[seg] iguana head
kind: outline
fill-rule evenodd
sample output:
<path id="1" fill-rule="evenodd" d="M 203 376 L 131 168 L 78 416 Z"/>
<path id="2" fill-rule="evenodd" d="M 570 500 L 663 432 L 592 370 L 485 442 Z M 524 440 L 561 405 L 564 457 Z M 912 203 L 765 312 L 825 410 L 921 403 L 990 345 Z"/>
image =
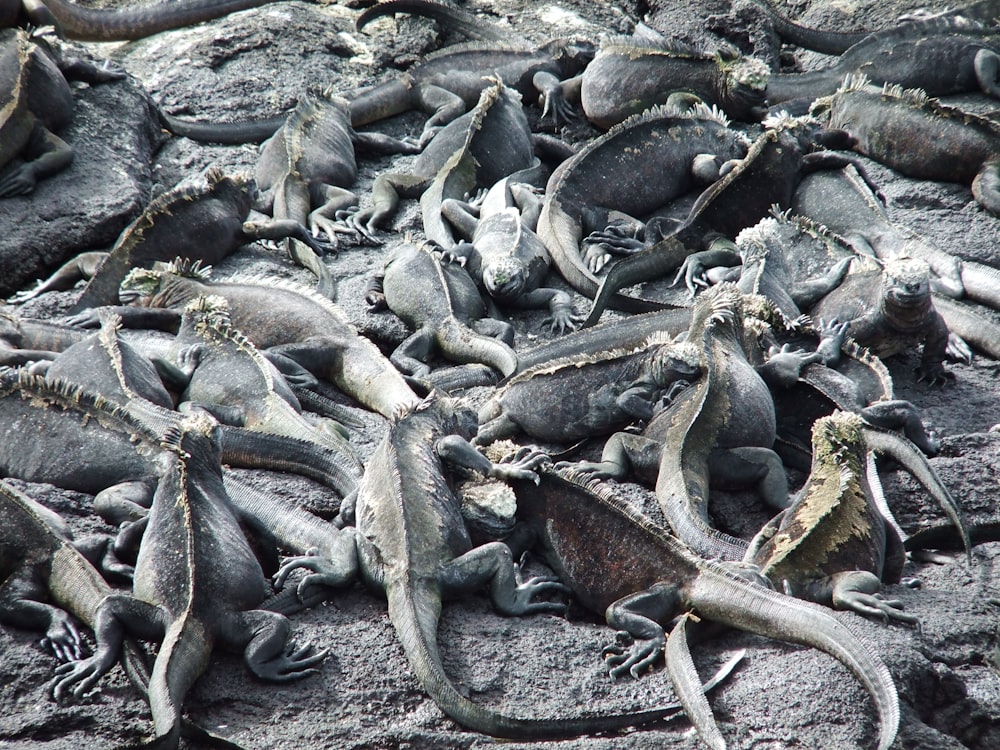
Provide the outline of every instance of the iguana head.
<path id="1" fill-rule="evenodd" d="M 579 73 L 596 57 L 597 47 L 592 41 L 581 38 L 572 38 L 568 39 L 554 39 L 541 48 L 550 55 L 556 62 L 565 77 L 570 77 Z"/>
<path id="2" fill-rule="evenodd" d="M 928 264 L 919 258 L 899 257 L 887 261 L 884 267 L 882 278 L 883 305 L 895 308 L 912 308 L 923 307 L 930 303 L 930 270 Z"/>
<path id="3" fill-rule="evenodd" d="M 229 302 L 221 295 L 200 295 L 188 303 L 184 308 L 182 315 L 182 326 L 192 323 L 197 331 L 201 327 L 208 326 L 213 327 L 228 326 L 231 321 Z"/>
<path id="4" fill-rule="evenodd" d="M 509 257 L 503 257 L 495 260 L 484 266 L 482 270 L 483 283 L 490 296 L 500 301 L 513 299 L 519 296 L 525 287 L 527 274 L 523 264 L 515 258 Z"/>
<path id="5" fill-rule="evenodd" d="M 211 266 L 202 267 L 199 261 L 192 263 L 184 259 L 179 258 L 168 264 L 156 263 L 152 269 L 133 268 L 123 280 L 119 288 L 119 299 L 123 304 L 147 307 L 166 307 L 189 300 L 198 294 L 197 287 L 184 284 L 185 279 L 193 279 L 197 281 L 206 281 L 211 273 Z"/>
<path id="6" fill-rule="evenodd" d="M 857 413 L 838 411 L 816 420 L 812 429 L 812 449 L 815 463 L 827 463 L 832 459 L 839 465 L 855 474 L 862 472 L 867 446 L 865 440 L 863 419 Z"/>
<path id="7" fill-rule="evenodd" d="M 747 121 L 760 121 L 767 114 L 766 89 L 770 74 L 768 67 L 763 61 L 751 57 L 737 56 L 734 59 L 720 53 L 717 58 L 721 78 L 720 91 L 724 110 L 735 119 Z"/>
<path id="8" fill-rule="evenodd" d="M 698 376 L 701 370 L 701 351 L 695 344 L 688 342 L 670 342 L 658 348 L 651 362 L 650 375 L 654 383 L 660 386 L 665 386 L 678 380 L 691 380 Z"/>

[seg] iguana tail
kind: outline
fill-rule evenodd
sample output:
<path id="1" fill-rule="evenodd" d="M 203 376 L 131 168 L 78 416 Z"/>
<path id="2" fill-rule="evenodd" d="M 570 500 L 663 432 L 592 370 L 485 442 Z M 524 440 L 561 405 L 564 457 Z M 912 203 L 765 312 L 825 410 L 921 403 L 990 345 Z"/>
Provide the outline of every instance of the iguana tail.
<path id="1" fill-rule="evenodd" d="M 883 662 L 854 632 L 820 606 L 781 594 L 745 580 L 713 563 L 706 563 L 710 567 L 685 588 L 686 600 L 698 616 L 756 634 L 809 646 L 822 650 L 845 664 L 863 684 L 874 700 L 881 720 L 878 750 L 887 750 L 895 738 L 900 718 L 898 697 L 892 676 Z"/>
<path id="2" fill-rule="evenodd" d="M 437 332 L 437 341 L 442 353 L 449 359 L 463 364 L 467 363 L 480 362 L 493 367 L 505 377 L 510 375 L 517 369 L 518 361 L 516 353 L 506 344 L 498 339 L 476 333 L 453 317 L 443 322 Z"/>
<path id="3" fill-rule="evenodd" d="M 868 36 L 872 32 L 863 30 L 855 32 L 831 31 L 809 28 L 798 24 L 779 14 L 769 0 L 753 0 L 759 6 L 771 22 L 776 33 L 785 41 L 807 49 L 831 55 L 840 55 L 852 46 Z"/>
<path id="4" fill-rule="evenodd" d="M 85 41 L 110 41 L 139 39 L 162 31 L 184 27 L 221 17 L 237 11 L 257 7 L 268 3 L 273 0 L 175 0 L 169 3 L 152 3 L 134 7 L 125 6 L 111 10 L 86 8 L 65 0 L 45 0 L 45 5 L 55 19 L 62 34 L 69 38 Z"/>
<path id="5" fill-rule="evenodd" d="M 459 33 L 467 38 L 477 40 L 511 42 L 511 31 L 493 24 L 478 16 L 473 15 L 463 10 L 428 0 L 388 0 L 368 8 L 356 19 L 355 26 L 358 31 L 374 19 L 379 17 L 397 13 L 410 13 L 431 18 L 439 22 L 449 30 Z"/>
<path id="6" fill-rule="evenodd" d="M 286 122 L 287 114 L 256 120 L 233 122 L 209 122 L 188 120 L 175 117 L 158 110 L 161 126 L 175 136 L 182 136 L 198 142 L 236 145 L 253 142 L 258 143 L 270 138 Z"/>
<path id="7" fill-rule="evenodd" d="M 962 302 L 939 296 L 934 296 L 934 306 L 944 319 L 950 331 L 960 336 L 969 344 L 995 359 L 1000 359 L 1000 326 L 984 313 L 977 312 L 974 307 Z M 969 297 L 980 290 L 973 284 L 973 292 L 966 286 L 966 292 Z M 967 278 L 967 272 L 963 267 L 963 280 Z M 997 294 L 994 288 L 993 297 Z"/>
<path id="8" fill-rule="evenodd" d="M 675 704 L 635 713 L 567 719 L 533 719 L 511 717 L 476 704 L 461 694 L 445 673 L 437 645 L 437 630 L 440 606 L 439 598 L 432 601 L 430 595 L 417 595 L 405 585 L 388 585 L 387 591 L 389 614 L 411 665 L 422 686 L 443 712 L 463 727 L 493 736 L 514 739 L 537 739 L 567 737 L 602 731 L 611 731 L 639 724 L 670 718 L 678 714 L 679 706 Z"/>

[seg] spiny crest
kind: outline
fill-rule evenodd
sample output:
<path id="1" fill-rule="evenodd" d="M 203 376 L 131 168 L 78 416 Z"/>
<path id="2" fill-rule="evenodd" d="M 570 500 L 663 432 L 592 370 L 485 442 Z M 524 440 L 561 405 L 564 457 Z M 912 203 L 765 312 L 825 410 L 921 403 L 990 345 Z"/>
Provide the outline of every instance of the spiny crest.
<path id="1" fill-rule="evenodd" d="M 486 52 L 492 55 L 505 52 L 534 52 L 533 48 L 526 44 L 512 43 L 498 43 L 494 41 L 472 41 L 452 45 L 429 53 L 422 58 L 424 63 L 441 58 L 455 55 L 459 53 L 478 52 Z"/>
<path id="2" fill-rule="evenodd" d="M 223 316 L 228 319 L 230 311 L 230 307 L 227 299 L 219 295 L 210 294 L 208 295 L 200 295 L 186 304 L 183 310 L 184 313 L 190 313 L 205 316 Z"/>
<path id="3" fill-rule="evenodd" d="M 631 57 L 639 57 L 644 54 L 655 53 L 682 58 L 709 59 L 713 56 L 702 49 L 675 39 L 646 39 L 620 35 L 612 35 L 601 40 L 600 52 L 612 51 L 618 54 L 634 52 Z"/>
<path id="4" fill-rule="evenodd" d="M 657 523 L 619 496 L 615 486 L 588 473 L 571 468 L 553 469 L 546 472 L 598 499 L 604 504 L 611 507 L 628 518 L 630 522 L 637 525 L 644 530 L 662 538 L 670 538 L 668 533 L 664 531 L 662 525 Z"/>
<path id="5" fill-rule="evenodd" d="M 761 122 L 764 129 L 780 131 L 815 127 L 821 124 L 817 118 L 809 114 L 798 116 L 793 116 L 785 110 L 771 114 Z"/>
<path id="6" fill-rule="evenodd" d="M 597 146 L 636 127 L 647 123 L 673 119 L 687 119 L 711 121 L 728 128 L 730 123 L 725 114 L 714 105 L 709 106 L 701 102 L 694 105 L 687 110 L 679 113 L 676 108 L 663 104 L 653 106 L 640 113 L 632 115 L 621 122 L 613 126 L 603 135 L 592 141 L 580 153 L 593 150 Z"/>
<path id="7" fill-rule="evenodd" d="M 336 317 L 338 321 L 350 325 L 344 312 L 335 303 L 312 288 L 292 280 L 279 278 L 262 273 L 249 273 L 247 274 L 237 274 L 229 278 L 227 283 L 262 287 L 273 290 L 277 289 L 297 294 L 320 306 L 330 315 Z"/>
<path id="8" fill-rule="evenodd" d="M 166 427 L 160 437 L 159 443 L 161 447 L 172 452 L 185 459 L 192 456 L 184 447 L 184 443 L 188 435 L 209 436 L 218 428 L 218 422 L 205 411 L 199 410 L 185 415 L 180 419 L 174 421 Z"/>
<path id="9" fill-rule="evenodd" d="M 191 278 L 201 281 L 207 281 L 212 275 L 212 266 L 206 263 L 203 267 L 201 259 L 192 260 L 187 258 L 177 257 L 172 261 L 161 266 L 154 265 L 154 269 L 160 270 L 167 273 L 187 278 Z"/>
<path id="10" fill-rule="evenodd" d="M 834 95 L 835 96 L 843 93 L 847 93 L 866 89 L 871 85 L 870 80 L 864 73 L 850 73 L 845 76 L 844 81 Z"/>

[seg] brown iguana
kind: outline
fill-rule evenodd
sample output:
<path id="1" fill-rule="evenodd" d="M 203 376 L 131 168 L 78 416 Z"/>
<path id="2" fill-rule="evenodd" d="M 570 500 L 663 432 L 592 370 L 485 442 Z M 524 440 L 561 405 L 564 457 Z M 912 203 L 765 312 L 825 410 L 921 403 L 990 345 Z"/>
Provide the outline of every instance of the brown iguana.
<path id="1" fill-rule="evenodd" d="M 656 107 L 623 122 L 590 143 L 556 169 L 547 183 L 544 205 L 538 222 L 538 234 L 549 250 L 556 268 L 571 286 L 586 296 L 593 297 L 600 284 L 581 252 L 580 243 L 590 231 L 606 228 L 609 212 L 624 211 L 635 217 L 644 216 L 697 187 L 716 180 L 721 163 L 744 156 L 748 146 L 745 136 L 729 128 L 726 120 L 704 107 L 696 107 L 686 114 L 677 114 L 673 108 Z M 633 312 L 644 312 L 665 307 L 664 302 L 615 294 L 608 301 L 608 307 Z"/>
<path id="2" fill-rule="evenodd" d="M 766 63 L 751 57 L 744 57 L 734 48 L 723 48 L 713 54 L 676 42 L 652 42 L 631 38 L 614 38 L 602 42 L 595 57 L 582 73 L 581 104 L 588 120 L 605 130 L 653 106 L 665 104 L 674 92 L 692 94 L 708 105 L 714 105 L 735 121 L 759 122 L 767 113 L 765 89 L 769 74 Z"/>
<path id="3" fill-rule="evenodd" d="M 243 650 L 246 664 L 257 677 L 283 683 L 313 674 L 327 651 L 297 646 L 289 639 L 290 623 L 283 615 L 260 609 L 270 592 L 262 571 L 245 537 L 223 486 L 218 425 L 205 414 L 188 415 L 164 434 L 145 437 L 158 446 L 158 483 L 136 565 L 132 596 L 117 594 L 103 598 L 95 621 L 96 651 L 91 657 L 59 666 L 52 691 L 56 698 L 86 693 L 115 664 L 126 634 L 162 640 L 148 686 L 157 745 L 176 749 L 181 728 L 180 713 L 187 692 L 207 666 L 215 644 Z"/>
<path id="4" fill-rule="evenodd" d="M 900 602 L 879 597 L 882 582 L 899 583 L 905 556 L 898 527 L 885 503 L 872 455 L 876 453 L 889 455 L 914 476 L 945 510 L 966 541 L 966 551 L 971 563 L 971 545 L 958 506 L 920 451 L 905 438 L 867 425 L 860 415 L 839 411 L 816 420 L 812 428 L 812 466 L 805 484 L 790 507 L 771 520 L 755 537 L 745 559 L 788 593 L 841 609 L 851 609 L 865 615 L 917 624 L 919 618 L 902 612 Z"/>
<path id="5" fill-rule="evenodd" d="M 99 68 L 82 59 L 71 59 L 61 55 L 48 27 L 31 33 L 18 29 L 0 29 L 0 198 L 31 193 L 39 180 L 65 169 L 73 159 L 73 149 L 54 133 L 69 125 L 73 118 L 74 104 L 68 78 L 94 84 L 121 79 L 125 74 L 116 68 Z"/>
<path id="6" fill-rule="evenodd" d="M 532 438 L 547 442 L 566 443 L 615 432 L 635 421 L 648 421 L 657 410 L 670 403 L 679 391 L 697 378 L 700 370 L 700 352 L 695 345 L 673 342 L 669 337 L 655 336 L 639 347 L 619 347 L 557 359 L 519 372 L 494 393 L 479 411 L 479 427 L 474 443 L 487 444 L 523 433 Z"/>
<path id="7" fill-rule="evenodd" d="M 592 42 L 581 39 L 555 39 L 537 47 L 506 33 L 502 38 L 483 43 L 475 42 L 450 46 L 429 55 L 401 77 L 367 89 L 351 99 L 352 124 L 359 126 L 412 109 L 421 109 L 432 116 L 425 124 L 421 142 L 426 143 L 435 132 L 473 107 L 488 84 L 485 79 L 493 76 L 518 92 L 526 102 L 539 101 L 543 109 L 543 116 L 550 116 L 557 125 L 575 117 L 569 101 L 579 96 L 579 74 L 594 57 L 595 47 Z M 455 12 L 446 17 L 438 11 L 438 3 L 412 4 L 406 8 L 385 3 L 371 7 L 357 19 L 359 30 L 373 18 L 397 10 L 431 15 L 453 26 Z M 485 26 L 467 18 L 465 27 L 475 24 L 484 32 Z"/>
<path id="8" fill-rule="evenodd" d="M 418 146 L 382 134 L 356 132 L 351 124 L 348 103 L 328 87 L 322 91 L 305 94 L 277 132 L 262 145 L 256 168 L 256 180 L 264 195 L 258 207 L 271 212 L 275 219 L 292 220 L 307 226 L 314 234 L 325 233 L 336 246 L 336 233 L 346 229 L 335 221 L 337 213 L 357 204 L 357 197 L 348 189 L 357 179 L 356 147 L 388 154 L 419 152 Z M 334 296 L 334 283 L 324 263 L 315 255 L 316 246 L 303 247 L 291 239 L 288 248 L 293 260 L 312 271 L 319 280 L 318 291 L 325 296 Z"/>
<path id="9" fill-rule="evenodd" d="M 333 303 L 303 287 L 269 278 L 237 278 L 228 282 L 208 283 L 207 270 L 180 264 L 161 270 L 133 269 L 123 283 L 118 296 L 127 306 L 115 308 L 126 326 L 176 331 L 184 306 L 199 296 L 219 295 L 229 302 L 232 323 L 271 361 L 291 360 L 320 378 L 328 380 L 369 408 L 387 417 L 420 401 L 396 369 L 369 340 L 362 337 Z M 85 311 L 69 321 L 92 326 L 97 321 L 94 312 Z"/>
<path id="10" fill-rule="evenodd" d="M 517 366 L 517 356 L 513 349 L 513 329 L 506 323 L 488 316 L 486 307 L 474 282 L 462 268 L 441 262 L 426 243 L 422 245 L 403 244 L 390 256 L 380 274 L 371 280 L 365 298 L 373 309 L 388 308 L 415 331 L 395 349 L 390 359 L 400 370 L 419 377 L 425 376 L 431 369 L 427 362 L 436 350 L 449 360 L 462 363 L 477 362 L 489 365 L 505 376 L 512 374 Z"/>
<path id="11" fill-rule="evenodd" d="M 39 26 L 50 25 L 55 27 L 63 37 L 85 41 L 109 41 L 137 39 L 163 31 L 188 26 L 217 18 L 242 10 L 261 6 L 275 0 L 173 0 L 169 3 L 152 3 L 108 9 L 82 6 L 68 0 L 0 0 L 0 28 L 28 22 Z"/>
<path id="12" fill-rule="evenodd" d="M 813 114 L 826 115 L 830 129 L 842 129 L 852 138 L 854 150 L 884 164 L 909 177 L 971 185 L 973 196 L 981 206 L 995 215 L 1000 213 L 1000 123 L 942 104 L 918 89 L 904 90 L 898 86 L 886 84 L 881 89 L 871 86 L 864 75 L 850 75 L 833 96 L 818 99 L 812 106 Z"/>
<path id="13" fill-rule="evenodd" d="M 156 261 L 166 262 L 181 257 L 209 264 L 217 263 L 234 252 L 241 246 L 257 240 L 296 237 L 320 251 L 326 248 L 326 244 L 312 237 L 302 224 L 294 220 L 246 221 L 258 190 L 253 180 L 244 175 L 227 175 L 219 168 L 212 167 L 196 180 L 185 180 L 153 199 L 121 233 L 109 253 L 93 268 L 99 256 L 88 254 L 82 259 L 71 259 L 30 292 L 18 296 L 16 301 L 24 301 L 42 292 L 61 287 L 66 288 L 89 272 L 92 278 L 75 305 L 75 312 L 94 306 L 118 304 L 118 286 L 131 269 L 149 267 Z"/>
<path id="14" fill-rule="evenodd" d="M 655 522 L 618 498 L 610 487 L 594 483 L 573 472 L 542 471 L 540 487 L 522 480 L 515 481 L 519 515 L 535 534 L 549 564 L 589 610 L 605 614 L 608 624 L 631 635 L 634 642 L 625 650 L 612 646 L 604 650 L 613 675 L 638 674 L 658 660 L 665 643 L 663 625 L 676 615 L 688 613 L 742 630 L 822 649 L 844 663 L 864 685 L 874 701 L 880 720 L 878 748 L 885 750 L 893 743 L 899 720 L 898 700 L 892 677 L 875 651 L 825 608 L 782 595 L 760 584 L 762 578 L 749 566 L 727 564 L 698 556 Z M 702 739 L 711 747 L 726 747 L 705 699 L 693 700 L 694 669 L 683 639 L 678 649 L 675 642 L 667 645 L 666 662 L 673 683 Z"/>
<path id="15" fill-rule="evenodd" d="M 300 567 L 313 571 L 299 583 L 299 590 L 327 582 L 342 587 L 346 576 L 356 576 L 386 593 L 390 619 L 421 686 L 447 715 L 466 728 L 500 737 L 531 739 L 550 738 L 603 731 L 662 718 L 670 713 L 668 708 L 651 708 L 634 714 L 567 719 L 517 718 L 478 705 L 460 693 L 445 673 L 438 648 L 437 631 L 442 599 L 487 587 L 496 610 L 507 615 L 564 611 L 563 603 L 531 600 L 538 594 L 565 590 L 554 578 L 540 577 L 522 581 L 508 547 L 499 541 L 473 547 L 460 512 L 459 506 L 443 471 L 442 461 L 456 463 L 493 477 L 530 479 L 536 476 L 532 468 L 544 456 L 532 454 L 512 463 L 493 463 L 468 443 L 476 427 L 475 411 L 447 397 L 431 396 L 414 409 L 396 420 L 368 463 L 358 497 L 356 543 L 331 560 L 318 554 L 290 558 L 278 576 Z"/>

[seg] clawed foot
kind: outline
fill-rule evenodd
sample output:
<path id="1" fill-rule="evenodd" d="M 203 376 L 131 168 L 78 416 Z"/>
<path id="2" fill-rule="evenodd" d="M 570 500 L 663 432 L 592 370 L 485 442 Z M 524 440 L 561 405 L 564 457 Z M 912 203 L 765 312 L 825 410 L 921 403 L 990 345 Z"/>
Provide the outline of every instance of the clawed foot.
<path id="1" fill-rule="evenodd" d="M 52 652 L 57 659 L 62 662 L 73 662 L 79 660 L 82 656 L 82 638 L 74 623 L 66 614 L 55 616 L 45 636 L 41 641 L 41 645 Z"/>
<path id="2" fill-rule="evenodd" d="M 919 626 L 920 621 L 918 617 L 903 611 L 903 604 L 900 600 L 883 598 L 880 594 L 870 594 L 859 592 L 848 592 L 839 597 L 835 604 L 840 608 L 852 610 L 866 616 L 877 617 L 887 623 L 891 619 Z"/>
<path id="3" fill-rule="evenodd" d="M 316 649 L 312 643 L 299 647 L 292 641 L 288 641 L 284 653 L 264 662 L 256 662 L 250 665 L 251 670 L 259 678 L 274 682 L 288 682 L 306 677 L 319 671 L 316 666 L 324 660 L 328 653 L 327 649 Z"/>
<path id="4" fill-rule="evenodd" d="M 108 672 L 115 662 L 113 655 L 110 661 L 103 659 L 100 655 L 96 654 L 85 659 L 74 660 L 56 667 L 55 672 L 55 677 L 52 684 L 52 696 L 58 701 L 71 695 L 77 699 L 90 690 L 104 674 Z"/>
<path id="5" fill-rule="evenodd" d="M 30 164 L 25 164 L 0 179 L 0 198 L 5 198 L 25 195 L 31 193 L 34 189 L 37 183 L 34 171 Z"/>
<path id="6" fill-rule="evenodd" d="M 567 608 L 566 603 L 551 601 L 531 601 L 537 596 L 557 594 L 568 595 L 571 590 L 554 576 L 534 576 L 525 580 L 523 576 L 523 568 L 528 560 L 526 553 L 515 566 L 515 586 L 513 604 L 510 614 L 526 614 L 541 613 L 564 614 Z"/>
<path id="7" fill-rule="evenodd" d="M 930 385 L 942 385 L 955 380 L 955 375 L 944 367 L 941 363 L 934 363 L 920 366 L 916 370 L 918 382 L 926 382 Z"/>
<path id="8" fill-rule="evenodd" d="M 586 316 L 577 315 L 571 307 L 567 309 L 554 310 L 551 316 L 547 318 L 543 321 L 543 326 L 547 326 L 552 333 L 562 334 L 576 330 L 586 319 Z"/>
<path id="9" fill-rule="evenodd" d="M 489 476 L 506 481 L 519 479 L 533 481 L 537 486 L 540 482 L 540 478 L 537 472 L 538 468 L 551 462 L 550 456 L 545 452 L 534 446 L 523 446 L 513 453 L 503 457 L 500 462 L 493 464 Z"/>
<path id="10" fill-rule="evenodd" d="M 656 638 L 635 640 L 632 635 L 624 631 L 619 631 L 616 635 L 616 641 L 602 649 L 602 655 L 610 676 L 617 679 L 627 674 L 636 679 L 640 677 L 642 673 L 653 667 L 661 658 L 665 644 L 665 637 L 661 634 Z"/>

